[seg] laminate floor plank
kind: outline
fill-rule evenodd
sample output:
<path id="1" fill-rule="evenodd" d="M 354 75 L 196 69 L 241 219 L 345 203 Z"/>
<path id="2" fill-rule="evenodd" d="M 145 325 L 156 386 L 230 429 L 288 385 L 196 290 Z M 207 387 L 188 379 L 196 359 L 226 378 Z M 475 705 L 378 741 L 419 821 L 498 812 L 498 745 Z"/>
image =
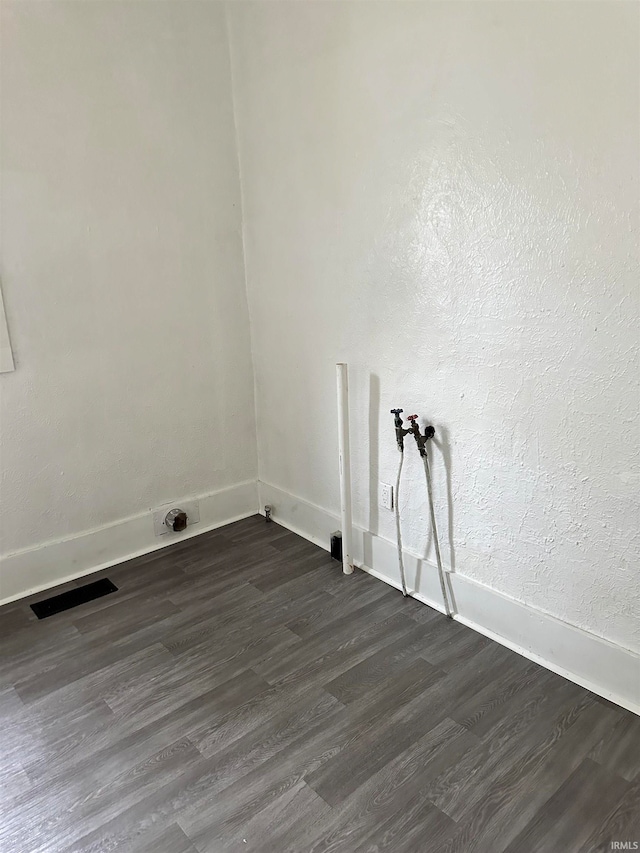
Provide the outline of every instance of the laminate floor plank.
<path id="1" fill-rule="evenodd" d="M 296 733 L 295 719 L 291 721 L 291 732 L 299 736 L 290 737 L 263 761 L 248 772 L 237 772 L 237 777 L 227 786 L 219 776 L 214 782 L 215 797 L 211 797 L 211 781 L 199 794 L 195 791 L 182 805 L 179 817 L 180 824 L 198 848 L 216 838 L 221 823 L 227 828 L 243 826 L 255 814 L 267 808 L 285 792 L 307 782 L 304 778 L 340 751 L 341 746 L 353 737 L 344 707 L 339 704 L 311 725 L 307 725 L 303 734 Z M 221 758 L 220 752 L 210 760 L 218 768 Z"/>
<path id="2" fill-rule="evenodd" d="M 143 609 L 137 600 L 132 597 L 126 604 L 122 601 L 114 612 L 109 608 L 77 618 L 72 622 L 80 634 L 87 635 L 92 641 L 103 637 L 107 640 L 115 631 L 122 637 L 138 631 L 146 625 L 161 621 L 180 612 L 180 608 L 163 595 L 156 594 L 151 598 L 146 600 Z"/>
<path id="3" fill-rule="evenodd" d="M 328 628 L 333 624 L 353 615 L 357 617 L 358 610 L 351 601 L 344 602 L 325 592 L 322 606 L 309 611 L 287 622 L 287 627 L 301 638 L 308 638 Z M 384 597 L 376 587 L 370 585 L 362 591 L 357 603 L 358 608 L 373 605 Z"/>
<path id="4" fill-rule="evenodd" d="M 387 680 L 393 675 L 414 666 L 424 645 L 424 630 L 421 625 L 415 628 L 395 641 L 385 644 L 383 648 L 352 666 L 345 672 L 325 684 L 325 688 L 344 703 L 348 704 L 370 693 L 371 689 Z"/>
<path id="5" fill-rule="evenodd" d="M 62 691 L 79 690 L 87 686 L 94 691 L 99 683 L 105 684 L 126 678 L 144 668 L 148 658 L 156 653 L 163 654 L 166 650 L 156 643 L 148 644 L 146 638 L 137 643 L 134 639 L 131 643 L 101 643 L 97 646 L 82 645 L 70 655 L 45 672 L 27 676 L 13 683 L 17 693 L 26 705 L 36 702 L 40 699 Z"/>
<path id="6" fill-rule="evenodd" d="M 411 801 L 380 825 L 368 839 L 354 848 L 354 853 L 420 853 L 424 850 L 442 851 L 454 831 L 455 825 L 452 820 L 435 808 L 422 802 L 418 796 L 414 796 Z"/>
<path id="7" fill-rule="evenodd" d="M 594 748 L 589 755 L 594 761 L 621 776 L 627 780 L 632 781 L 640 777 L 640 717 L 632 715 L 625 715 L 618 720 L 612 731 L 608 733 Z"/>
<path id="8" fill-rule="evenodd" d="M 165 715 L 189 701 L 211 691 L 215 686 L 221 693 L 235 679 L 243 679 L 251 684 L 256 684 L 266 690 L 267 684 L 249 668 L 251 663 L 260 660 L 260 656 L 275 648 L 283 648 L 291 643 L 290 635 L 284 630 L 267 638 L 261 638 L 255 643 L 246 640 L 247 646 L 218 648 L 210 661 L 205 656 L 197 654 L 180 660 L 179 664 L 165 667 L 163 671 L 150 677 L 146 673 L 124 693 L 106 695 L 106 702 L 116 715 L 126 718 L 151 718 Z"/>
<path id="9" fill-rule="evenodd" d="M 422 820 L 421 814 L 431 815 L 438 811 L 422 794 L 422 789 L 428 780 L 438 774 L 450 762 L 477 744 L 477 738 L 453 721 L 445 719 L 369 778 L 357 791 L 357 796 L 347 797 L 335 805 L 330 813 L 317 822 L 308 821 L 290 830 L 279 838 L 282 850 L 307 850 L 311 853 L 336 853 L 341 850 L 354 848 L 375 837 L 382 844 L 382 825 L 394 838 L 394 843 L 401 842 L 398 834 L 390 831 L 396 816 L 407 811 L 410 805 L 415 806 L 415 819 Z M 455 824 L 449 817 L 444 822 L 450 829 Z"/>
<path id="10" fill-rule="evenodd" d="M 357 570 L 347 577 L 327 553 L 278 525 L 255 515 L 0 608 L 0 850 L 21 853 L 236 853 L 604 853 L 616 841 L 640 841 L 640 719 Z M 41 621 L 28 605 L 101 578 L 112 579 L 118 591 Z"/>
<path id="11" fill-rule="evenodd" d="M 132 853 L 200 853 L 192 843 L 177 823 L 172 824 L 157 837 L 136 846 Z"/>
<path id="12" fill-rule="evenodd" d="M 331 808 L 300 779 L 290 787 L 284 787 L 282 793 L 261 808 L 253 809 L 245 814 L 236 814 L 216 822 L 214 831 L 200 834 L 196 839 L 198 853 L 218 853 L 222 851 L 247 849 L 258 850 L 262 853 L 283 853 L 278 837 L 289 828 L 298 825 L 302 814 L 306 820 L 313 821 L 330 812 Z"/>
<path id="13" fill-rule="evenodd" d="M 605 853 L 614 849 L 612 842 L 633 841 L 640 839 L 640 815 L 638 807 L 640 800 L 640 778 L 628 785 L 626 790 L 613 807 L 607 816 L 601 821 L 592 821 L 593 827 L 590 835 L 580 849 L 580 853 Z"/>
<path id="14" fill-rule="evenodd" d="M 581 763 L 589 750 L 611 724 L 611 718 L 600 713 L 595 702 L 589 703 L 587 696 L 575 710 L 570 708 L 540 742 L 532 746 L 517 763 L 512 764 L 495 777 L 493 784 L 471 809 L 467 809 L 450 844 L 446 847 L 447 853 L 468 853 L 502 853 Z M 574 849 L 579 849 L 581 842 L 576 840 Z M 584 809 L 584 819 L 588 818 L 588 808 Z"/>
<path id="15" fill-rule="evenodd" d="M 383 645 L 405 634 L 410 630 L 405 618 L 395 615 L 356 631 L 355 636 L 347 636 L 348 632 L 343 632 L 336 640 L 325 638 L 317 644 L 293 644 L 285 653 L 272 655 L 256 666 L 256 671 L 270 683 L 293 683 L 305 678 L 310 684 L 334 678 L 354 664 L 373 654 Z"/>
<path id="16" fill-rule="evenodd" d="M 37 618 L 32 612 L 33 619 L 31 619 L 29 613 L 25 607 L 18 604 L 7 604 L 3 609 L 0 615 L 0 642 L 4 641 L 16 636 L 21 629 L 28 629 Z"/>
<path id="17" fill-rule="evenodd" d="M 564 850 L 573 845 L 579 848 L 587 841 L 594 828 L 602 825 L 608 814 L 625 795 L 628 785 L 623 779 L 612 774 L 589 759 L 584 759 L 572 774 L 539 810 L 535 816 L 506 849 L 504 853 L 546 853 L 550 850 Z"/>
<path id="18" fill-rule="evenodd" d="M 36 622 L 26 628 L 22 628 L 14 634 L 2 639 L 0 661 L 0 689 L 6 686 L 12 686 L 15 682 L 48 670 L 56 666 L 58 662 L 67 660 L 71 649 L 85 648 L 86 642 L 73 625 L 62 625 L 46 626 L 45 621 Z"/>
<path id="19" fill-rule="evenodd" d="M 266 625 L 284 624 L 291 630 L 290 623 L 309 617 L 311 620 L 322 619 L 322 615 L 336 605 L 335 597 L 321 588 L 315 588 L 315 583 L 310 587 L 308 583 L 298 584 L 294 581 L 280 587 L 275 591 L 264 596 L 262 600 L 265 606 L 261 610 L 261 617 Z"/>
<path id="20" fill-rule="evenodd" d="M 461 659 L 469 658 L 492 643 L 489 639 L 458 622 L 447 620 L 430 621 L 426 623 L 427 634 L 422 655 L 427 661 L 438 667 L 447 671 L 451 668 L 456 667 Z"/>
<path id="21" fill-rule="evenodd" d="M 253 708 L 258 711 L 253 718 L 253 724 L 245 725 L 245 729 L 240 736 L 229 742 L 215 739 L 209 726 L 193 733 L 191 738 L 205 758 L 217 756 L 219 767 L 236 768 L 239 764 L 252 766 L 270 757 L 300 738 L 326 715 L 335 713 L 339 716 L 344 707 L 334 697 L 320 690 L 306 692 L 301 695 L 287 695 L 285 703 L 281 695 L 277 696 L 277 705 L 269 702 L 270 696 L 268 692 L 259 696 Z"/>
<path id="22" fill-rule="evenodd" d="M 64 853 L 97 853 L 106 849 L 126 850 L 141 842 L 152 828 L 156 829 L 177 821 L 199 849 L 200 840 L 195 827 L 201 827 L 203 836 L 217 838 L 220 826 L 224 823 L 226 829 L 241 825 L 281 796 L 283 792 L 302 781 L 305 769 L 315 764 L 324 753 L 323 743 L 325 730 L 336 714 L 343 715 L 344 709 L 340 706 L 332 710 L 323 709 L 313 725 L 307 717 L 301 720 L 296 712 L 286 715 L 287 723 L 275 726 L 268 744 L 262 745 L 249 738 L 249 744 L 234 744 L 230 749 L 206 758 L 171 783 L 160 788 L 140 803 L 130 807 L 113 819 L 97 824 L 94 830 L 69 847 L 63 847 Z"/>
<path id="23" fill-rule="evenodd" d="M 320 582 L 323 589 L 343 601 L 359 602 L 363 589 L 371 586 L 371 576 L 364 572 L 356 569 L 350 576 L 343 575 L 339 563 L 328 558 L 328 572 L 324 574 Z M 385 585 L 384 594 L 398 594 L 396 590 Z M 417 606 L 420 606 L 414 599 L 406 598 L 405 603 L 411 602 Z M 409 605 L 406 612 L 413 611 L 413 607 Z M 349 582 L 347 584 L 343 583 L 346 578 Z"/>
<path id="24" fill-rule="evenodd" d="M 95 824 L 103 824 L 111 820 L 117 821 L 120 814 L 133 807 L 152 792 L 168 784 L 202 761 L 202 756 L 187 738 L 181 738 L 133 767 L 123 769 L 115 779 L 90 786 L 78 784 L 79 780 L 58 778 L 57 785 L 38 785 L 32 790 L 31 807 L 27 812 L 23 811 L 12 832 L 11 821 L 3 823 L 0 838 L 7 849 L 27 849 L 35 853 L 56 853 L 62 836 L 67 847 L 88 833 Z M 49 803 L 53 804 L 64 796 L 67 806 L 62 812 L 46 808 Z"/>
<path id="25" fill-rule="evenodd" d="M 541 684 L 540 666 L 518 656 L 518 661 L 506 661 L 498 677 L 490 681 L 479 691 L 464 703 L 460 703 L 452 713 L 451 717 L 479 736 L 488 731 L 504 717 L 505 713 L 518 699 L 529 691 L 538 691 Z"/>
<path id="26" fill-rule="evenodd" d="M 370 737 L 362 737 L 341 750 L 337 756 L 307 777 L 308 784 L 330 805 L 334 805 L 350 795 L 372 775 L 433 728 L 433 719 L 425 712 L 423 694 L 418 694 L 414 699 L 400 707 L 385 718 L 379 720 Z M 440 671 L 433 669 L 423 686 L 425 691 L 443 675 Z"/>
<path id="27" fill-rule="evenodd" d="M 313 726 L 307 726 L 304 734 L 286 745 L 259 767 L 240 778 L 216 796 L 210 805 L 209 798 L 193 802 L 182 814 L 180 822 L 188 835 L 198 841 L 200 835 L 208 835 L 213 830 L 212 825 L 226 815 L 235 819 L 265 806 L 280 795 L 283 789 L 294 786 L 311 775 L 343 750 L 374 731 L 379 722 L 387 717 L 391 709 L 423 692 L 424 684 L 418 671 L 411 674 L 403 673 L 348 708 L 341 705 L 328 713 Z M 424 678 L 433 678 L 434 668 L 420 660 Z"/>
<path id="28" fill-rule="evenodd" d="M 29 766 L 29 775 L 39 784 L 53 784 L 58 780 L 81 779 L 83 785 L 98 787 L 118 777 L 126 767 L 135 767 L 191 731 L 197 731 L 213 716 L 226 714 L 239 703 L 246 702 L 264 692 L 262 681 L 256 681 L 251 673 L 243 674 L 241 678 L 233 677 L 230 672 L 227 678 L 208 691 L 188 700 L 175 702 L 170 710 L 155 705 L 151 714 L 145 709 L 136 715 L 122 716 L 112 714 L 112 718 L 93 738 L 89 748 L 80 745 L 76 756 L 69 763 L 44 761 Z M 238 688 L 245 695 L 238 699 Z"/>
<path id="29" fill-rule="evenodd" d="M 268 571 L 258 572 L 254 570 L 254 576 L 251 583 L 262 592 L 268 593 L 291 579 L 291 564 L 286 557 L 281 556 L 278 565 Z M 326 555 L 320 551 L 314 554 L 292 559 L 296 567 L 296 575 L 301 575 L 321 572 L 323 567 L 326 569 Z"/>
<path id="30" fill-rule="evenodd" d="M 215 619 L 200 623 L 198 630 L 182 636 L 176 639 L 172 637 L 166 643 L 165 647 L 176 660 L 186 661 L 196 658 L 209 662 L 212 668 L 219 663 L 233 660 L 243 654 L 248 665 L 250 660 L 257 660 L 280 651 L 282 646 L 300 646 L 300 638 L 283 625 L 273 626 L 265 625 L 255 619 L 249 623 L 242 618 L 238 623 L 223 630 L 216 630 L 217 620 Z"/>
<path id="31" fill-rule="evenodd" d="M 464 818 L 476 804 L 486 800 L 487 793 L 495 788 L 496 782 L 506 771 L 519 764 L 528 752 L 535 750 L 538 757 L 547 745 L 545 738 L 551 730 L 555 738 L 574 721 L 576 714 L 575 700 L 572 691 L 559 691 L 551 696 L 540 695 L 541 702 L 532 703 L 522 714 L 505 717 L 484 737 L 479 742 L 477 748 L 465 755 L 462 761 L 450 764 L 443 776 L 435 780 L 429 791 L 429 799 L 443 811 L 456 820 Z"/>

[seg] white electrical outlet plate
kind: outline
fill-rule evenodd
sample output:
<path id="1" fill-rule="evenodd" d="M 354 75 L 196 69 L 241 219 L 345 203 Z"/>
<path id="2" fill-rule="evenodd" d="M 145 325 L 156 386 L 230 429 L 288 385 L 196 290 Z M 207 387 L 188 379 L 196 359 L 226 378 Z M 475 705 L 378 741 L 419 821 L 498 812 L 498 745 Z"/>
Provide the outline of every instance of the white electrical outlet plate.
<path id="1" fill-rule="evenodd" d="M 188 501 L 178 501 L 164 506 L 153 511 L 153 522 L 155 535 L 159 536 L 170 533 L 174 536 L 180 535 L 179 534 L 171 532 L 164 522 L 167 513 L 174 508 L 178 508 L 187 513 L 187 527 L 200 521 L 199 501 Z"/>
<path id="2" fill-rule="evenodd" d="M 382 507 L 391 510 L 393 509 L 393 486 L 389 484 L 380 483 L 380 502 Z"/>

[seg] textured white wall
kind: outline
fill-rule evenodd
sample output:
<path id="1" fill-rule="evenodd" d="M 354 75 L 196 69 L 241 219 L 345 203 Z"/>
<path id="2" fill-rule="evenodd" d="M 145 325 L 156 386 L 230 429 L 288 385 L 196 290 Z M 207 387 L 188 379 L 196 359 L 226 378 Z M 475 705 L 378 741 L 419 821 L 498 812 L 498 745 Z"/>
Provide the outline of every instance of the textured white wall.
<path id="1" fill-rule="evenodd" d="M 389 408 L 400 404 L 425 416 L 437 426 L 436 496 L 447 561 L 457 572 L 629 648 L 638 648 L 638 271 L 637 246 L 638 204 L 638 5 L 624 3 L 230 3 L 231 42 L 244 201 L 245 249 L 256 373 L 260 479 L 337 513 L 335 361 L 348 360 L 351 371 L 355 521 L 393 540 L 393 515 L 377 508 L 377 482 L 393 482 L 397 457 Z M 408 548 L 425 553 L 427 519 L 422 470 L 411 447 L 402 512 Z"/>
<path id="2" fill-rule="evenodd" d="M 1 550 L 5 553 L 86 531 L 186 495 L 208 493 L 256 476 L 253 386 L 242 251 L 240 198 L 224 5 L 217 3 L 72 2 L 2 2 L 2 223 L 1 276 L 17 371 L 1 377 L 2 476 L 0 518 Z M 62 564 L 56 570 L 62 577 L 73 569 Z"/>

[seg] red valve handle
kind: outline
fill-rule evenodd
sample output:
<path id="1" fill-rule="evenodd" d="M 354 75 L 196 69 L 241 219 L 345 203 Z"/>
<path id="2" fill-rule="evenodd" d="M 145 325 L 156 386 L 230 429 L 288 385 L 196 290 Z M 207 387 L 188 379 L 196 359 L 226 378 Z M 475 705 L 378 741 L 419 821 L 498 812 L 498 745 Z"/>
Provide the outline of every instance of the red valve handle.
<path id="1" fill-rule="evenodd" d="M 416 414 L 412 415 L 409 415 L 407 419 L 412 422 L 418 418 L 418 415 Z"/>

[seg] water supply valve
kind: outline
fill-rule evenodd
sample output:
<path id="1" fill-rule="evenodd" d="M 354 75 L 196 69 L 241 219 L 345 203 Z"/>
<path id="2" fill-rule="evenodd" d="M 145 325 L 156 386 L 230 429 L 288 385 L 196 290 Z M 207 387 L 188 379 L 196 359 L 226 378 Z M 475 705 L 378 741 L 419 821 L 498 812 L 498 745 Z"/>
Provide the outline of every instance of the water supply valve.
<path id="1" fill-rule="evenodd" d="M 394 415 L 394 422 L 396 434 L 396 440 L 400 451 L 403 452 L 404 448 L 404 435 L 411 431 L 408 429 L 403 429 L 403 421 L 400 415 L 404 410 L 401 408 L 397 408 L 389 411 Z"/>
<path id="2" fill-rule="evenodd" d="M 164 521 L 165 525 L 171 530 L 175 532 L 181 532 L 186 529 L 188 522 L 188 518 L 187 513 L 177 507 L 168 512 Z"/>
<path id="3" fill-rule="evenodd" d="M 417 421 L 418 415 L 412 415 L 407 418 L 411 423 L 411 429 L 417 444 L 421 458 L 426 456 L 426 447 L 427 441 L 431 439 L 435 435 L 435 431 L 434 427 L 430 425 L 425 427 L 424 435 L 421 434 Z"/>

